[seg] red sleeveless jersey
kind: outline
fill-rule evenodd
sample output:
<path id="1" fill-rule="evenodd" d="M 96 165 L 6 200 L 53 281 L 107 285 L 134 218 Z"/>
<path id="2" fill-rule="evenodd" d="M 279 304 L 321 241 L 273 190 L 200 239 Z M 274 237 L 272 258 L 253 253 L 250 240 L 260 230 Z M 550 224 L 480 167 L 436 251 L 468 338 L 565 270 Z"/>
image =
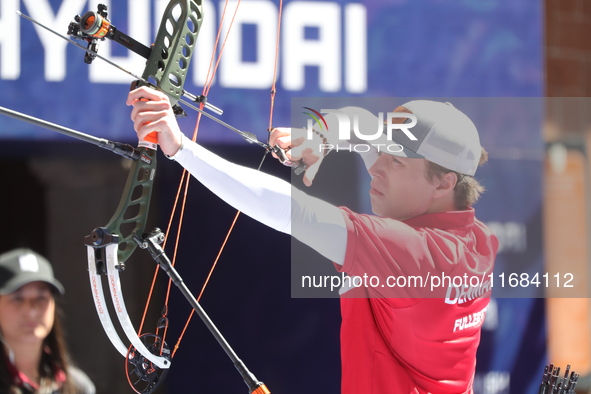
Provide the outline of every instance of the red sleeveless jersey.
<path id="1" fill-rule="evenodd" d="M 402 222 L 377 216 L 357 214 L 342 207 L 348 230 L 346 259 L 343 266 L 335 265 L 339 271 L 346 272 L 351 279 L 350 288 L 341 290 L 342 325 L 341 330 L 342 394 L 426 394 L 471 393 L 476 361 L 476 352 L 480 339 L 480 330 L 492 290 L 492 274 L 498 241 L 491 231 L 474 217 L 474 210 L 427 214 Z"/>

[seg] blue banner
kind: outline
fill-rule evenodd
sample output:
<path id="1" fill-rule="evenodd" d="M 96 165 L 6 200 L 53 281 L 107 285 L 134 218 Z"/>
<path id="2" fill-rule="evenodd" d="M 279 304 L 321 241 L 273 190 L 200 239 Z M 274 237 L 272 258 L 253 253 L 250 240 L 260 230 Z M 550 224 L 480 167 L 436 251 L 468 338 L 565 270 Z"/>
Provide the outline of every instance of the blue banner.
<path id="1" fill-rule="evenodd" d="M 334 2 L 288 1 L 283 8 L 274 125 L 288 124 L 290 98 L 304 96 L 500 96 L 538 96 L 542 93 L 541 8 L 537 2 L 525 1 L 401 1 Z M 97 9 L 95 4 L 81 0 L 4 0 L 0 3 L 2 35 L 0 39 L 0 105 L 107 139 L 129 141 L 135 138 L 124 99 L 133 78 L 99 59 L 89 66 L 83 62 L 84 52 L 17 15 L 17 9 L 64 35 L 75 15 Z M 261 0 L 240 3 L 208 100 L 224 110 L 223 120 L 264 140 L 268 124 L 278 9 L 277 2 Z M 154 39 L 165 1 L 107 2 L 110 21 L 121 31 L 147 45 Z M 202 94 L 224 3 L 204 1 L 204 19 L 184 89 L 195 94 Z M 137 75 L 142 75 L 145 59 L 106 39 L 99 45 L 99 53 Z M 2 117 L 0 139 L 52 139 L 64 137 Z M 241 139 L 209 120 L 205 120 L 201 141 L 242 143 Z M 195 113 L 183 125 L 188 134 L 195 121 Z"/>

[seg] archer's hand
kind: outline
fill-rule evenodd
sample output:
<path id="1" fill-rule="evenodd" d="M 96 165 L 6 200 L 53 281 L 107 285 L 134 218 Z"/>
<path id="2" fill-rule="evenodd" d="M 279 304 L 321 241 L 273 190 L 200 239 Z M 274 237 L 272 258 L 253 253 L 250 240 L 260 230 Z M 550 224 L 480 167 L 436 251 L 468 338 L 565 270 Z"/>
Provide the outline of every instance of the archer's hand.
<path id="1" fill-rule="evenodd" d="M 131 113 L 131 118 L 134 123 L 134 128 L 137 133 L 140 140 L 143 140 L 150 132 L 158 132 L 158 143 L 165 155 L 173 156 L 179 150 L 182 140 L 182 133 L 180 130 L 167 95 L 154 89 L 143 86 L 130 92 L 127 99 L 126 104 L 134 106 Z"/>
<path id="2" fill-rule="evenodd" d="M 303 181 L 306 186 L 311 186 L 314 178 L 318 171 L 324 157 L 324 152 L 320 148 L 323 142 L 315 133 L 311 141 L 307 138 L 305 129 L 287 128 L 276 128 L 270 133 L 269 144 L 272 146 L 278 146 L 286 152 L 286 156 L 291 162 L 296 163 L 302 161 L 307 166 L 303 177 Z M 274 152 L 273 157 L 278 158 Z"/>

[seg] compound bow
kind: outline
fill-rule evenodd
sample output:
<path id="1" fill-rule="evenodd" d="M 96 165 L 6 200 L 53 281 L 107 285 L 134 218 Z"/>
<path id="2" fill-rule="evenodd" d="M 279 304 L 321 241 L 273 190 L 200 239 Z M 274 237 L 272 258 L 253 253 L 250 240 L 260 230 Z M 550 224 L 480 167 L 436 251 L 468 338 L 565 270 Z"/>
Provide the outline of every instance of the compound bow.
<path id="1" fill-rule="evenodd" d="M 251 393 L 270 393 L 265 385 L 252 375 L 230 347 L 210 320 L 180 279 L 173 267 L 174 263 L 166 264 L 169 260 L 154 240 L 164 241 L 164 235 L 157 231 L 145 239 L 138 236 L 144 233 L 149 201 L 154 179 L 156 159 L 156 140 L 140 141 L 140 158 L 131 169 L 122 199 L 116 212 L 105 228 L 97 228 L 86 240 L 89 262 L 89 272 L 95 304 L 102 324 L 112 343 L 127 360 L 126 369 L 129 375 L 134 375 L 139 379 L 134 383 L 130 381 L 135 390 L 140 383 L 145 387 L 138 392 L 151 393 L 164 378 L 173 356 L 165 341 L 168 320 L 166 306 L 157 327 L 164 330 L 164 335 L 150 334 L 137 335 L 127 314 L 121 291 L 119 272 L 137 244 L 149 249 L 154 257 L 184 294 L 231 359 L 243 378 Z M 186 0 L 171 0 L 166 9 L 154 44 L 150 50 L 118 30 L 108 22 L 105 5 L 99 5 L 97 12 L 88 12 L 70 24 L 68 34 L 89 41 L 84 61 L 90 63 L 95 58 L 99 41 L 109 38 L 148 58 L 147 64 L 140 80 L 131 86 L 149 85 L 168 94 L 178 116 L 185 113 L 176 103 L 182 95 L 188 95 L 191 100 L 202 104 L 198 114 L 206 114 L 201 109 L 207 105 L 206 97 L 209 87 L 198 97 L 188 94 L 183 89 L 194 46 L 203 18 L 202 1 Z M 126 335 L 132 345 L 127 351 L 116 334 L 104 303 L 100 281 L 100 273 L 106 273 L 113 302 L 117 316 Z M 278 148 L 272 148 L 258 141 L 254 135 L 230 127 L 250 142 L 255 142 L 269 150 L 284 153 Z M 141 334 L 149 298 L 139 331 Z M 135 368 L 131 371 L 127 370 L 130 363 Z"/>
<path id="2" fill-rule="evenodd" d="M 197 311 L 232 360 L 244 379 L 251 393 L 262 394 L 270 392 L 263 383 L 257 380 L 237 357 L 199 306 L 198 302 L 202 294 L 226 242 L 223 245 L 197 300 L 178 283 L 182 283 L 172 266 L 162 265 L 168 259 L 157 244 L 164 240 L 164 235 L 156 230 L 143 239 L 156 169 L 156 154 L 157 140 L 140 141 L 138 149 L 125 145 L 93 137 L 0 107 L 3 114 L 33 123 L 90 142 L 134 160 L 117 210 L 106 226 L 97 228 L 86 238 L 89 274 L 94 302 L 103 328 L 116 349 L 127 359 L 128 380 L 133 375 L 138 379 L 130 384 L 137 393 L 152 393 L 163 380 L 182 336 L 171 353 L 163 337 L 158 334 L 137 334 L 129 317 L 124 303 L 119 274 L 125 267 L 125 263 L 138 245 L 147 248 L 174 281 L 194 307 L 192 314 Z M 259 141 L 254 134 L 241 131 L 202 111 L 204 107 L 220 114 L 218 109 L 207 102 L 207 95 L 220 59 L 220 54 L 201 96 L 192 95 L 183 89 L 195 44 L 203 18 L 201 0 L 171 0 L 166 8 L 153 46 L 148 48 L 115 28 L 109 21 L 106 6 L 100 4 L 97 12 L 90 11 L 82 16 L 76 16 L 68 29 L 69 35 L 87 42 L 84 61 L 89 64 L 98 56 L 135 77 L 137 81 L 131 86 L 148 85 L 169 95 L 177 115 L 182 116 L 185 112 L 177 105 L 179 101 L 196 110 L 199 114 L 193 137 L 194 141 L 202 114 L 238 133 L 247 141 L 262 146 L 267 152 L 274 151 L 286 165 L 291 165 L 279 147 L 273 147 Z M 100 42 L 108 37 L 147 58 L 146 68 L 140 78 L 100 56 L 97 52 Z M 106 275 L 116 315 L 127 338 L 131 344 L 129 348 L 124 345 L 115 328 L 107 309 L 101 279 L 102 274 Z M 272 116 L 274 102 L 278 46 L 277 47 L 271 99 L 269 132 L 272 128 Z M 168 319 L 165 311 L 156 326 L 166 332 Z M 189 176 L 184 173 L 180 183 L 188 187 Z M 199 108 L 181 99 L 182 94 L 198 104 Z M 227 235 L 227 239 L 240 212 L 238 212 Z M 279 25 L 278 21 L 277 45 L 279 41 Z M 221 31 L 221 26 L 216 41 L 217 46 Z M 138 332 L 142 333 L 144 319 Z M 78 46 L 82 47 L 75 42 L 59 35 Z M 280 5 L 279 22 L 282 15 Z M 134 369 L 129 372 L 128 365 Z M 39 23 L 20 14 L 35 23 Z"/>

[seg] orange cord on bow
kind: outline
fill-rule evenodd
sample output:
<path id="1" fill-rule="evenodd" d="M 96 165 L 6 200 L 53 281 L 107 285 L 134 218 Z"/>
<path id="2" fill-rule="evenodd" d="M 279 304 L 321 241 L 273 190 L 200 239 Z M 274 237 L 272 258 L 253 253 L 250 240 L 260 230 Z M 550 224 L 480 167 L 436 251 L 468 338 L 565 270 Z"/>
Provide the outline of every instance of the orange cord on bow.
<path id="1" fill-rule="evenodd" d="M 226 32 L 219 54 L 216 59 L 216 54 L 221 35 L 229 0 L 226 0 L 220 21 L 220 25 L 217 33 L 213 52 L 211 58 L 202 95 L 207 96 L 211 88 L 231 29 L 241 0 L 237 1 L 235 10 Z M 183 195 L 172 260 L 172 265 L 176 264 L 176 259 L 180 235 L 188 193 L 190 177 L 185 169 L 183 171 L 166 232 L 167 236 L 170 232 L 182 190 Z M 279 6 L 273 78 L 270 101 L 269 132 L 273 129 L 272 125 L 275 99 L 280 40 L 280 31 L 283 0 L 279 0 Z M 199 303 L 218 263 L 241 212 L 237 211 L 224 240 L 197 298 Z M 148 308 L 154 290 L 158 271 L 158 267 L 154 275 L 138 333 L 142 331 Z M 180 345 L 182 339 L 195 312 L 192 310 L 174 347 L 170 356 L 173 358 Z M 199 113 L 191 140 L 196 141 L 202 113 Z M 271 392 L 264 385 L 254 390 L 255 394 L 267 394 Z M 165 300 L 166 312 L 172 283 L 169 279 Z M 164 344 L 168 326 L 165 325 L 162 337 L 162 346 Z M 202 102 L 199 109 L 203 109 L 204 104 Z"/>
<path id="2" fill-rule="evenodd" d="M 276 92 L 276 84 L 279 59 L 280 40 L 282 9 L 283 0 L 280 0 L 279 5 L 276 40 L 275 51 L 274 65 L 273 78 L 270 95 L 270 110 L 268 132 L 270 133 L 273 129 L 273 119 L 274 107 Z"/>
<path id="3" fill-rule="evenodd" d="M 221 47 L 220 52 L 214 66 L 213 64 L 215 57 L 215 48 L 217 48 L 219 42 L 228 4 L 226 0 L 214 46 L 214 52 L 211 57 L 206 80 L 202 95 L 207 96 L 213 84 L 214 78 L 217 72 L 230 31 L 233 25 L 238 8 L 240 4 L 240 0 L 238 0 L 230 23 L 226 32 L 224 40 Z M 240 212 L 238 212 L 233 221 L 229 231 L 213 264 L 197 300 L 199 302 L 221 255 Z M 175 345 L 170 356 L 174 357 L 194 313 L 194 310 L 192 310 L 185 324 L 184 328 Z M 191 139 L 196 142 L 201 117 L 201 113 L 199 113 L 194 131 Z M 190 177 L 187 177 L 182 205 L 184 210 L 188 193 L 189 181 Z M 181 215 L 179 226 L 179 231 L 176 239 L 175 252 L 173 256 L 173 265 L 176 259 L 176 250 L 178 244 L 183 217 Z M 171 287 L 171 281 L 169 281 L 167 293 L 167 298 Z M 202 103 L 201 108 L 204 108 Z"/>
<path id="4" fill-rule="evenodd" d="M 166 232 L 167 238 L 163 247 L 165 246 L 170 234 L 182 191 L 183 197 L 181 201 L 181 206 L 172 259 L 172 265 L 175 266 L 181 230 L 187 200 L 190 177 L 185 169 L 183 171 L 173 206 Z M 225 38 L 216 60 L 216 54 L 221 35 L 227 8 L 230 1 L 226 0 L 214 46 L 214 51 L 212 54 L 202 94 L 206 97 L 212 85 L 223 53 L 228 36 L 234 22 L 240 1 L 237 2 L 234 14 L 226 32 Z M 156 267 L 138 332 L 138 335 L 142 332 L 158 275 L 158 267 Z M 165 305 L 164 310 L 167 311 L 168 302 L 173 281 L 169 280 L 165 298 Z M 199 126 L 201 119 L 201 114 L 199 112 L 192 138 L 193 142 L 196 140 Z M 164 345 L 168 327 L 166 324 L 162 338 L 162 344 Z M 175 350 L 178 348 L 182 335 L 177 342 Z M 207 278 L 211 277 L 215 263 Z M 204 105 L 202 102 L 199 109 L 203 109 Z M 207 281 L 201 291 L 202 294 L 207 283 Z M 220 249 L 216 263 L 221 254 Z M 174 350 L 170 357 L 174 357 Z M 235 223 L 236 217 L 233 222 Z"/>

